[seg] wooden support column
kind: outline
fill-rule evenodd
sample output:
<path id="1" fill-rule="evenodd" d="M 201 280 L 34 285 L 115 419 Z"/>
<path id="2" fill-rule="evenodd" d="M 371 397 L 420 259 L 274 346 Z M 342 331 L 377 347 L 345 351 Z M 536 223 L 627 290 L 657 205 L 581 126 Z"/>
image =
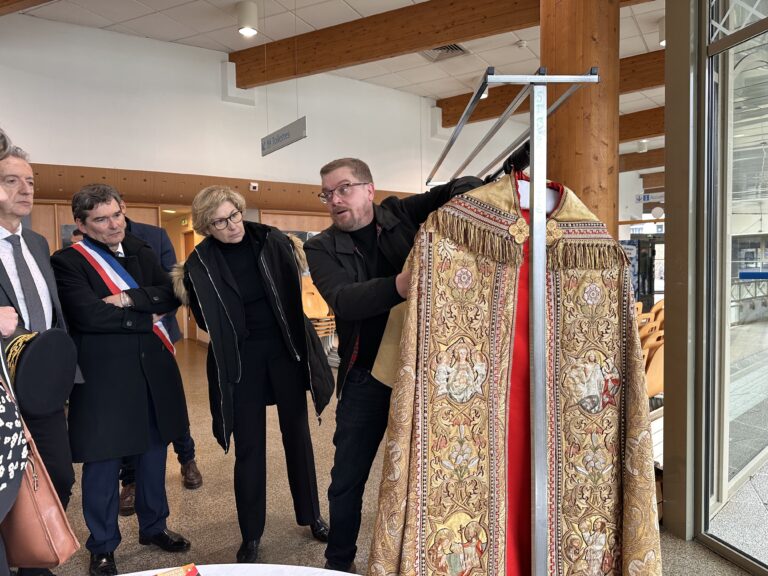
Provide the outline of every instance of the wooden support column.
<path id="1" fill-rule="evenodd" d="M 617 237 L 619 156 L 619 36 L 620 0 L 602 0 L 598 2 L 578 0 L 541 0 L 541 65 L 546 67 L 549 74 L 584 74 L 592 65 L 599 68 L 600 83 L 583 87 L 549 119 L 547 177 L 568 186 L 607 226 L 610 233 Z M 550 86 L 550 102 L 565 89 Z"/>

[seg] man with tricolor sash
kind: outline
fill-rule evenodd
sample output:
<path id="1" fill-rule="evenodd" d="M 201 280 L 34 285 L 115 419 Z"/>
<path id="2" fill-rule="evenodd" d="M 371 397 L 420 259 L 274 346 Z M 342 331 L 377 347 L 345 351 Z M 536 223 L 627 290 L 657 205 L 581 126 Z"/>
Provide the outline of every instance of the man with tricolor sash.
<path id="1" fill-rule="evenodd" d="M 113 554 L 121 539 L 118 523 L 118 477 L 122 457 L 135 455 L 137 464 L 136 501 L 140 543 L 155 545 L 169 552 L 184 552 L 191 546 L 186 539 L 167 529 L 166 522 L 169 512 L 165 489 L 166 452 L 168 443 L 183 434 L 188 426 L 185 398 L 180 374 L 174 357 L 175 351 L 161 320 L 164 314 L 179 307 L 168 277 L 148 244 L 125 232 L 126 224 L 118 192 L 108 185 L 97 184 L 84 187 L 71 199 L 75 223 L 84 235 L 83 240 L 54 254 L 52 262 L 58 285 L 62 307 L 78 351 L 78 361 L 85 382 L 75 386 L 70 398 L 69 422 L 73 461 L 83 462 L 82 488 L 83 510 L 90 535 L 86 545 L 91 554 L 90 575 L 118 574 Z"/>

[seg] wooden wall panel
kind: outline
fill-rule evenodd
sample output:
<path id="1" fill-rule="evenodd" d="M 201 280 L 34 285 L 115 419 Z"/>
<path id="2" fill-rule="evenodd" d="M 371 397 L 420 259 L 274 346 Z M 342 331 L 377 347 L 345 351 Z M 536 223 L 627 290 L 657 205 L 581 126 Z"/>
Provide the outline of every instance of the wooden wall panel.
<path id="1" fill-rule="evenodd" d="M 142 223 L 149 224 L 155 226 L 160 226 L 160 216 L 159 207 L 149 207 L 127 206 L 126 214 L 131 220 Z"/>
<path id="2" fill-rule="evenodd" d="M 34 205 L 30 217 L 30 228 L 45 237 L 48 242 L 51 254 L 59 247 L 58 234 L 59 229 L 56 219 L 56 206 L 43 204 L 41 205 Z"/>
<path id="3" fill-rule="evenodd" d="M 38 164 L 33 164 L 36 184 L 36 199 L 70 202 L 71 198 L 83 185 L 101 181 L 115 186 L 127 203 L 156 204 L 167 204 L 175 206 L 190 206 L 195 195 L 202 189 L 213 184 L 229 186 L 244 195 L 248 207 L 262 209 L 316 212 L 324 209 L 317 196 L 320 191 L 320 184 L 303 184 L 271 181 L 259 179 L 241 179 L 213 176 L 173 173 L 110 169 Z M 405 197 L 410 193 L 382 190 L 376 192 L 376 202 L 390 195 Z M 259 182 L 259 192 L 249 192 L 250 181 Z"/>
<path id="4" fill-rule="evenodd" d="M 619 142 L 625 142 L 632 141 L 664 135 L 664 129 L 665 125 L 664 116 L 664 107 L 658 107 L 633 113 L 621 115 L 619 121 Z"/>
<path id="5" fill-rule="evenodd" d="M 620 172 L 626 172 L 652 168 L 663 167 L 665 163 L 665 148 L 657 148 L 643 153 L 628 153 L 620 156 Z"/>
<path id="6" fill-rule="evenodd" d="M 332 224 L 331 219 L 327 212 L 318 213 L 304 212 L 270 211 L 265 210 L 261 210 L 261 222 L 268 225 L 274 226 L 284 231 L 295 231 L 320 232 Z"/>
<path id="7" fill-rule="evenodd" d="M 665 172 L 663 171 L 640 175 L 643 181 L 643 187 L 646 191 L 650 189 L 663 189 L 665 186 Z"/>

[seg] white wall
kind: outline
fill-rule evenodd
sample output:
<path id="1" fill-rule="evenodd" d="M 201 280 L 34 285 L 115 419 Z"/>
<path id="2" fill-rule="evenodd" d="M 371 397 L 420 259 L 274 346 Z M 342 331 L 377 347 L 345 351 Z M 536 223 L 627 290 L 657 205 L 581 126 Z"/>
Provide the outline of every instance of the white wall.
<path id="1" fill-rule="evenodd" d="M 644 193 L 642 179 L 636 170 L 631 172 L 622 172 L 619 176 L 619 221 L 636 220 L 641 220 L 643 217 L 643 202 L 636 202 L 636 196 Z"/>
<path id="2" fill-rule="evenodd" d="M 319 167 L 333 158 L 356 155 L 370 163 L 378 188 L 419 192 L 450 131 L 436 129 L 431 99 L 332 75 L 318 75 L 257 89 L 257 104 L 254 108 L 221 100 L 221 62 L 228 58 L 224 53 L 54 22 L 21 15 L 0 17 L 0 124 L 18 144 L 27 149 L 35 162 L 216 175 L 317 184 Z M 260 154 L 260 137 L 306 114 L 308 137 L 263 159 Z M 468 126 L 436 180 L 447 180 L 460 161 L 485 132 L 488 122 Z M 471 169 L 480 169 L 523 129 L 521 125 L 509 122 Z"/>

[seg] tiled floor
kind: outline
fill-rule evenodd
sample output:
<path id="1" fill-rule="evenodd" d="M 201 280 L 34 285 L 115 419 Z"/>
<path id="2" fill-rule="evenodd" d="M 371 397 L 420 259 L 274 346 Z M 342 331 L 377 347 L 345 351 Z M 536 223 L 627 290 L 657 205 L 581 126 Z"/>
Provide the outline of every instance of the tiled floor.
<path id="1" fill-rule="evenodd" d="M 205 564 L 233 562 L 240 540 L 235 511 L 232 484 L 233 453 L 224 454 L 211 435 L 203 348 L 185 341 L 178 346 L 178 359 L 184 378 L 199 466 L 204 476 L 204 486 L 195 492 L 181 488 L 175 456 L 169 453 L 167 485 L 171 515 L 168 526 L 186 536 L 192 541 L 192 548 L 188 553 L 177 555 L 167 554 L 154 548 L 138 545 L 136 516 L 119 520 L 124 539 L 115 555 L 120 572 L 129 572 L 177 565 L 190 562 Z M 276 413 L 271 408 L 268 420 L 268 470 L 269 488 L 266 532 L 262 540 L 262 555 L 264 563 L 316 566 L 323 566 L 323 545 L 311 539 L 307 528 L 297 527 L 292 512 Z M 682 541 L 662 532 L 662 547 L 665 576 L 698 574 L 715 576 L 745 574 L 695 542 Z M 327 514 L 327 501 L 324 496 L 328 486 L 333 450 L 331 439 L 333 434 L 335 401 L 324 412 L 321 426 L 314 419 L 311 424 L 322 510 Z M 357 564 L 362 572 L 366 566 L 375 511 L 375 496 L 381 471 L 380 457 L 372 472 L 364 507 Z M 80 487 L 78 482 L 75 486 L 69 514 L 76 532 L 83 543 L 87 537 L 81 511 Z M 88 553 L 83 548 L 67 565 L 54 571 L 61 576 L 87 575 Z"/>

